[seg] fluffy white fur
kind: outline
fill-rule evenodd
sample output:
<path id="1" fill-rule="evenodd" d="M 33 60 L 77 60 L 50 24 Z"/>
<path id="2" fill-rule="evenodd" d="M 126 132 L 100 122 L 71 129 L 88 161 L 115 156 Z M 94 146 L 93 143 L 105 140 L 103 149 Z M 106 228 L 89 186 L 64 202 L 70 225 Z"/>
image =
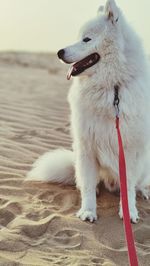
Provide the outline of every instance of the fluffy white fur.
<path id="1" fill-rule="evenodd" d="M 150 121 L 149 117 L 150 111 L 150 83 L 147 60 L 140 40 L 134 31 L 127 22 L 114 0 L 108 0 L 104 8 L 100 7 L 96 18 L 89 22 L 81 29 L 78 42 L 75 44 L 66 48 L 63 60 L 68 63 L 72 63 L 78 61 L 91 54 L 96 52 L 100 55 L 101 59 L 98 63 L 75 78 L 68 97 L 71 109 L 71 129 L 73 140 L 73 153 L 69 151 L 58 150 L 48 153 L 37 160 L 28 176 L 28 180 L 36 180 L 56 182 L 72 183 L 74 179 L 73 168 L 75 168 L 76 183 L 81 192 L 82 204 L 77 216 L 84 220 L 88 219 L 92 222 L 97 219 L 96 210 L 96 186 L 102 179 L 109 190 L 113 190 L 119 187 L 118 164 L 118 147 L 116 130 L 115 125 L 115 114 L 113 105 L 114 95 L 114 85 L 118 84 L 120 88 L 119 94 L 120 98 L 120 124 L 124 147 L 127 166 L 129 207 L 131 220 L 136 223 L 139 217 L 136 205 L 136 191 L 141 190 L 148 199 L 150 180 Z M 92 40 L 86 43 L 82 41 L 86 36 Z M 122 219 L 122 208 L 120 204 L 119 214 Z"/>
<path id="2" fill-rule="evenodd" d="M 48 152 L 43 155 L 38 159 L 34 162 L 32 170 L 28 173 L 26 180 L 34 181 L 49 182 L 47 181 L 56 182 L 67 184 L 71 184 L 69 185 L 75 184 L 74 171 L 74 153 L 71 151 L 63 149 L 59 150 L 60 149 L 49 152 Z"/>

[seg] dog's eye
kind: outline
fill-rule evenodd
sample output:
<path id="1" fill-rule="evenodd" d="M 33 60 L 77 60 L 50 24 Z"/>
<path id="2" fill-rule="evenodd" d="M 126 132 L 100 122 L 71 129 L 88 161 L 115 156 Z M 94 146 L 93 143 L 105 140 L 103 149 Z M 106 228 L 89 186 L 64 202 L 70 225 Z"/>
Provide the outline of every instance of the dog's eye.
<path id="1" fill-rule="evenodd" d="M 91 39 L 87 37 L 83 39 L 83 42 L 87 42 L 91 41 Z"/>

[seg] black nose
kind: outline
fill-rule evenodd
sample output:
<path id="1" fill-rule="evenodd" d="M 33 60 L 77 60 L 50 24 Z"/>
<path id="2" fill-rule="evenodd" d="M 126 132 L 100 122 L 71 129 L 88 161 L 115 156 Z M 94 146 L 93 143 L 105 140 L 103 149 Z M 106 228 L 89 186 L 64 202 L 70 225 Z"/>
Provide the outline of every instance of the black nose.
<path id="1" fill-rule="evenodd" d="M 65 55 L 65 51 L 66 50 L 62 49 L 60 50 L 59 50 L 57 54 L 60 59 L 63 59 L 64 53 Z"/>

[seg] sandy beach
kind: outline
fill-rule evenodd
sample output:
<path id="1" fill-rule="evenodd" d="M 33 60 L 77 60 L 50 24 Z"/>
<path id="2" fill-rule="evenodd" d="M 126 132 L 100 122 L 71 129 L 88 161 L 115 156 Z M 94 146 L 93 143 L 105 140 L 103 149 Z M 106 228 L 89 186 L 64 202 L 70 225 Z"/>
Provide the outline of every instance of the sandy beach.
<path id="1" fill-rule="evenodd" d="M 34 184 L 24 183 L 25 176 L 31 165 L 37 158 L 45 152 L 60 147 L 71 148 L 71 139 L 69 133 L 69 107 L 67 101 L 67 95 L 69 87 L 72 84 L 66 80 L 66 74 L 67 70 L 66 66 L 60 63 L 55 55 L 49 54 L 17 53 L 1 53 L 0 56 L 0 266 L 23 266 L 27 265 L 42 266 L 51 266 L 55 265 L 68 266 L 128 266 L 127 249 L 124 234 L 123 223 L 119 218 L 118 213 L 119 195 L 115 194 L 110 194 L 103 187 L 97 200 L 99 220 L 92 224 L 80 221 L 75 215 L 80 206 L 80 194 L 75 187 L 55 184 Z M 133 229 L 137 248 L 140 266 L 150 266 L 150 201 L 146 201 L 138 197 L 138 207 L 141 219 L 137 225 L 132 225 Z"/>

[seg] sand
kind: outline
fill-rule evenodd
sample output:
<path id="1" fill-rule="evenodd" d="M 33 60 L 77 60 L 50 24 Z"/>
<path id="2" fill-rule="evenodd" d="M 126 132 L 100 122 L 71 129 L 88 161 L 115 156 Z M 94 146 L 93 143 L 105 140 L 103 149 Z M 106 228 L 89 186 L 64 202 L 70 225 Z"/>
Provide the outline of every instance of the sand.
<path id="1" fill-rule="evenodd" d="M 12 265 L 17 266 L 24 265 L 47 266 L 51 265 L 74 266 L 97 266 L 101 265 L 106 266 L 128 266 L 126 242 L 124 237 L 123 224 L 117 215 L 118 210 L 119 196 L 115 194 L 111 194 L 103 189 L 101 189 L 100 197 L 97 199 L 99 220 L 93 224 L 81 221 L 74 216 L 80 205 L 80 194 L 75 187 L 53 184 L 26 184 L 23 182 L 26 174 L 37 157 L 47 151 L 60 147 L 71 148 L 71 139 L 69 135 L 69 107 L 66 98 L 70 84 L 66 79 L 66 66 L 61 64 L 54 55 L 46 54 L 16 53 L 1 53 L 0 56 L 0 265 L 5 266 Z M 138 207 L 140 211 L 141 221 L 136 225 L 132 225 L 133 229 L 140 263 L 140 266 L 150 266 L 150 201 L 146 201 L 138 197 Z"/>

